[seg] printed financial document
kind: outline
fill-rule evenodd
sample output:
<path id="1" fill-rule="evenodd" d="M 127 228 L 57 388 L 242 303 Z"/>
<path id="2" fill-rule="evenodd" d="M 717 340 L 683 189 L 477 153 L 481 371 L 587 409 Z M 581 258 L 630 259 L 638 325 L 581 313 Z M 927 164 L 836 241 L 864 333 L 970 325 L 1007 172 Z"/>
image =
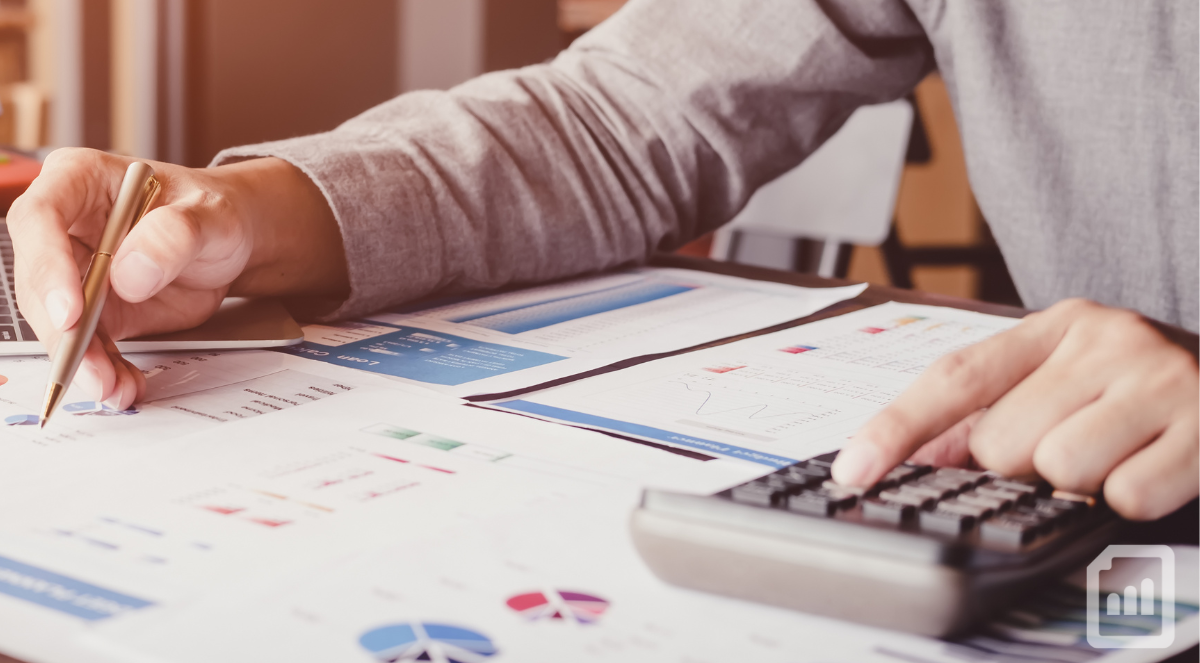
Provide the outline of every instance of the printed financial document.
<path id="1" fill-rule="evenodd" d="M 704 350 L 661 359 L 518 398 L 492 403 L 493 407 L 569 424 L 599 429 L 779 468 L 840 447 L 872 415 L 888 404 L 937 358 L 1017 325 L 1018 320 L 948 308 L 889 303 L 821 321 Z"/>
<path id="2" fill-rule="evenodd" d="M 949 641 L 897 633 L 664 585 L 642 564 L 630 540 L 627 515 L 637 502 L 637 492 L 616 486 L 594 496 L 541 505 L 515 515 L 462 530 L 423 545 L 373 551 L 342 560 L 250 592 L 214 596 L 182 609 L 134 614 L 128 619 L 101 624 L 83 640 L 114 660 L 153 663 L 255 663 L 278 660 L 293 663 L 325 663 L 329 661 L 475 663 L 487 661 L 632 663 L 669 661 L 783 663 L 1106 663 L 1159 660 L 1161 650 L 1096 650 L 1087 645 L 1085 580 L 1077 576 L 1025 601 L 976 630 Z M 1183 648 L 1197 641 L 1197 548 L 1176 547 L 1181 573 L 1176 580 L 1178 645 Z"/>
<path id="3" fill-rule="evenodd" d="M 420 546 L 447 533 L 483 527 L 506 516 L 617 485 L 654 485 L 709 494 L 753 477 L 746 464 L 719 459 L 706 461 L 598 434 L 469 406 L 442 395 L 416 396 L 389 389 L 357 388 L 298 406 L 212 427 L 130 453 L 98 474 L 76 466 L 64 479 L 39 487 L 26 485 L 19 500 L 0 500 L 0 651 L 36 661 L 84 661 L 68 636 L 140 612 L 158 612 L 215 596 L 231 596 L 287 573 L 297 573 L 370 549 Z"/>
<path id="4" fill-rule="evenodd" d="M 0 499 L 21 499 L 27 486 L 41 486 L 47 481 L 74 481 L 73 467 L 95 473 L 121 460 L 129 452 L 226 423 L 286 410 L 364 386 L 378 386 L 413 392 L 426 392 L 369 374 L 300 360 L 278 352 L 251 351 L 135 354 L 126 357 L 145 373 L 148 385 L 144 401 L 127 410 L 117 411 L 91 400 L 74 387 L 69 390 L 59 414 L 44 430 L 38 427 L 38 418 L 50 364 L 46 357 L 0 358 L 0 494 Z"/>
<path id="5" fill-rule="evenodd" d="M 630 358 L 678 350 L 791 321 L 862 293 L 866 285 L 831 288 L 807 288 L 678 269 L 644 268 L 486 296 L 434 302 L 423 308 L 377 313 L 360 322 L 305 326 L 305 343 L 280 350 L 313 360 L 391 376 L 404 382 L 456 396 L 506 393 L 593 370 Z"/>

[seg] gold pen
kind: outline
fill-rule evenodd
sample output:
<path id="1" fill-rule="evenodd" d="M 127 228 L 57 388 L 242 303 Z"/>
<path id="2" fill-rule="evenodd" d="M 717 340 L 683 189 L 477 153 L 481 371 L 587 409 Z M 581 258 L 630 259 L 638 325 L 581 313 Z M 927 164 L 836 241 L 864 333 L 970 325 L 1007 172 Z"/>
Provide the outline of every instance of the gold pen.
<path id="1" fill-rule="evenodd" d="M 128 233 L 147 211 L 160 186 L 151 167 L 143 162 L 134 162 L 128 167 L 98 246 L 82 282 L 84 298 L 83 311 L 77 324 L 63 334 L 52 362 L 50 377 L 46 390 L 40 426 L 44 428 L 70 385 L 94 334 L 109 291 L 109 273 L 113 256 Z"/>

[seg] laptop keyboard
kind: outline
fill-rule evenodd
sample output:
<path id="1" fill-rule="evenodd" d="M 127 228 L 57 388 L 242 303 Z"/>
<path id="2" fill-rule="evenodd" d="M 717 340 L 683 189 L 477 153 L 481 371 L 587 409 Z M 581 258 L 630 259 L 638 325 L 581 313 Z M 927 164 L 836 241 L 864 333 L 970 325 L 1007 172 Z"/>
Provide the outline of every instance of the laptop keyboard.
<path id="1" fill-rule="evenodd" d="M 36 337 L 32 329 L 16 307 L 15 287 L 13 272 L 13 260 L 14 254 L 12 242 L 5 223 L 0 222 L 0 267 L 3 271 L 3 280 L 0 289 L 0 342 L 13 341 L 37 341 Z"/>

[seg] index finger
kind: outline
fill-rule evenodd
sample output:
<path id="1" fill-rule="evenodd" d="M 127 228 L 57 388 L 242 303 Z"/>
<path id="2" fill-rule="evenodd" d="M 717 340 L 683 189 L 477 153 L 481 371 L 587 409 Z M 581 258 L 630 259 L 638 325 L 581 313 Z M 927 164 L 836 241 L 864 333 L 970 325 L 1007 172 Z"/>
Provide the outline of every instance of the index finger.
<path id="1" fill-rule="evenodd" d="M 875 484 L 886 472 L 906 459 L 925 443 L 956 424 L 972 413 L 989 406 L 1029 375 L 1049 357 L 1065 333 L 1068 322 L 1065 317 L 1051 313 L 1031 315 L 1016 327 L 939 359 L 933 364 L 906 390 L 882 411 L 866 423 L 841 452 L 831 468 L 835 480 L 843 485 L 865 487 Z"/>
<path id="2" fill-rule="evenodd" d="M 48 159 L 46 167 L 30 187 L 12 206 L 7 221 L 14 246 L 14 264 L 19 306 L 40 337 L 46 338 L 73 325 L 82 311 L 82 298 L 80 270 L 75 258 L 71 235 L 72 230 L 85 236 L 102 229 L 112 179 L 111 168 L 105 159 L 73 152 L 64 156 Z M 86 222 L 82 228 L 73 228 L 81 221 Z"/>

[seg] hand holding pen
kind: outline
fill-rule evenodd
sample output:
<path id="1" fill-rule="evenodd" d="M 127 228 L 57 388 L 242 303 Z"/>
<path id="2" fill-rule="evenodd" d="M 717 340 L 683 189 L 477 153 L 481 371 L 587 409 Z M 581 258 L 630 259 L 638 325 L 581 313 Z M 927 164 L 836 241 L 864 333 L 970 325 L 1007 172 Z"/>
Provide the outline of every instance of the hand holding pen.
<path id="1" fill-rule="evenodd" d="M 83 279 L 83 310 L 76 325 L 63 333 L 53 358 L 50 377 L 46 390 L 40 422 L 41 427 L 45 427 L 71 384 L 87 349 L 92 341 L 109 293 L 109 276 L 113 258 L 128 233 L 145 214 L 161 187 L 151 167 L 143 162 L 135 162 L 129 165 L 95 253 Z"/>
<path id="2" fill-rule="evenodd" d="M 99 317 L 99 325 L 73 380 L 77 388 L 114 409 L 125 409 L 142 397 L 146 384 L 140 370 L 123 358 L 104 332 L 116 340 L 191 328 L 211 317 L 226 296 L 310 296 L 344 299 L 348 286 L 340 233 L 322 193 L 302 171 L 279 159 L 261 158 L 213 168 L 193 168 L 148 161 L 162 189 L 152 206 L 112 256 L 109 282 L 112 290 Z M 53 357 L 66 334 L 83 320 L 84 296 L 81 279 L 96 251 L 132 158 L 82 148 L 62 148 L 49 155 L 38 178 L 10 209 L 6 222 L 14 243 L 16 292 L 19 308 Z"/>

